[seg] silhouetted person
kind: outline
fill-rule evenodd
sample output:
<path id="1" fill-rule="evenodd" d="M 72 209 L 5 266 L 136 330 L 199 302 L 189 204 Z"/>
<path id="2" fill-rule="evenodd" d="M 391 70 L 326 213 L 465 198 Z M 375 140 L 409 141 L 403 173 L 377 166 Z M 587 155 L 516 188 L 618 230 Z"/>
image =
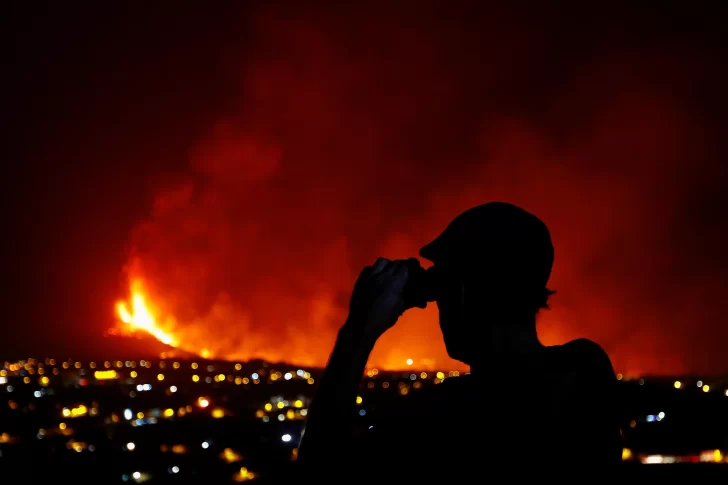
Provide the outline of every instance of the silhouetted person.
<path id="1" fill-rule="evenodd" d="M 497 482 L 521 477 L 596 480 L 605 478 L 621 461 L 621 441 L 614 396 L 615 377 L 609 357 L 596 343 L 582 338 L 559 346 L 543 346 L 536 335 L 536 314 L 546 307 L 551 292 L 546 286 L 552 269 L 553 248 L 548 228 L 537 217 L 515 206 L 503 203 L 489 203 L 471 209 L 457 217 L 437 239 L 420 250 L 421 256 L 432 261 L 441 328 L 448 354 L 471 367 L 470 374 L 449 378 L 427 390 L 411 392 L 371 410 L 371 426 L 362 426 L 355 400 L 369 354 L 378 338 L 407 310 L 402 291 L 413 272 L 413 262 L 382 259 L 362 271 L 352 294 L 349 317 L 342 327 L 311 409 L 299 452 L 300 469 L 310 476 L 340 479 L 342 483 L 399 478 L 411 483 L 479 481 L 489 478 Z M 399 393 L 395 383 L 390 393 Z"/>

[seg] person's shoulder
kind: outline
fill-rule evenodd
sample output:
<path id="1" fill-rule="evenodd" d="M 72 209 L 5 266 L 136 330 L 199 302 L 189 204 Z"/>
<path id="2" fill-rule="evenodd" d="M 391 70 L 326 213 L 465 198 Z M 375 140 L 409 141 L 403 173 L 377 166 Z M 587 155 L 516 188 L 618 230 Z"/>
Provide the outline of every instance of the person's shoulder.
<path id="1" fill-rule="evenodd" d="M 565 343 L 559 346 L 560 348 L 574 352 L 584 353 L 601 354 L 606 354 L 601 346 L 597 343 L 589 339 L 584 338 L 580 338 Z"/>
<path id="2" fill-rule="evenodd" d="M 405 439 L 412 446 L 421 441 L 423 445 L 427 442 L 430 447 L 434 446 L 432 440 L 434 436 L 447 435 L 448 429 L 452 427 L 452 417 L 461 414 L 462 406 L 472 400 L 473 392 L 472 375 L 447 377 L 439 383 L 418 389 L 410 388 L 406 394 L 397 397 L 392 401 L 380 407 L 369 415 L 371 427 L 369 431 L 376 431 L 370 436 L 394 441 Z"/>
<path id="3" fill-rule="evenodd" d="M 554 357 L 555 370 L 572 385 L 579 383 L 590 386 L 617 381 L 609 356 L 599 344 L 591 340 L 583 338 L 568 342 L 564 344 L 550 347 Z"/>
<path id="4" fill-rule="evenodd" d="M 433 386 L 420 390 L 412 396 L 420 402 L 428 402 L 439 410 L 453 405 L 473 395 L 476 385 L 476 380 L 474 376 L 469 373 L 463 375 L 447 377 Z"/>
<path id="5" fill-rule="evenodd" d="M 408 389 L 406 395 L 401 395 L 391 402 L 372 413 L 372 417 L 389 421 L 394 419 L 402 424 L 423 419 L 435 418 L 442 414 L 447 414 L 465 398 L 471 395 L 473 386 L 472 378 L 470 374 L 457 377 L 448 377 L 437 384 L 420 389 Z"/>
<path id="6" fill-rule="evenodd" d="M 614 378 L 614 370 L 609 356 L 599 344 L 589 339 L 582 338 L 568 342 L 555 348 L 559 353 L 559 360 L 569 372 L 579 374 L 588 374 L 594 377 Z"/>
<path id="7" fill-rule="evenodd" d="M 474 385 L 472 374 L 459 375 L 461 376 L 446 377 L 437 384 L 421 389 L 413 390 L 401 401 L 410 405 L 419 405 L 425 408 L 438 409 L 469 394 Z"/>
<path id="8" fill-rule="evenodd" d="M 478 381 L 474 375 L 467 373 L 463 375 L 445 378 L 441 383 L 432 388 L 433 391 L 437 391 L 447 399 L 459 399 L 471 395 L 478 386 Z"/>

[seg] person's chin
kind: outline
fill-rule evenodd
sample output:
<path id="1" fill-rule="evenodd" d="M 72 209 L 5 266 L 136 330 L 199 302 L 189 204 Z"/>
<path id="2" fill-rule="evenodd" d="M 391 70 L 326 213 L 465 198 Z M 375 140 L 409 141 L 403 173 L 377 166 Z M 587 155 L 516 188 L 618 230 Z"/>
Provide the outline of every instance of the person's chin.
<path id="1" fill-rule="evenodd" d="M 448 353 L 448 354 L 452 359 L 460 362 L 468 366 L 472 366 L 471 359 L 463 357 L 460 357 L 456 354 L 452 354 Z"/>
<path id="2" fill-rule="evenodd" d="M 462 345 L 458 345 L 451 342 L 449 342 L 445 338 L 445 344 L 446 350 L 450 358 L 461 362 L 467 365 L 471 365 L 471 361 L 468 350 Z"/>

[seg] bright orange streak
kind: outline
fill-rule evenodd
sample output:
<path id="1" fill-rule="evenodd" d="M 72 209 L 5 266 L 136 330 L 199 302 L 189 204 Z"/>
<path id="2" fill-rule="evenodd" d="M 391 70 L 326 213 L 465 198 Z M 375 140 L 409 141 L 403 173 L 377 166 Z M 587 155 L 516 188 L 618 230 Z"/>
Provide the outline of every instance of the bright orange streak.
<path id="1" fill-rule="evenodd" d="M 143 295 L 140 290 L 140 284 L 136 282 L 132 286 L 131 311 L 129 309 L 126 302 L 121 301 L 117 303 L 117 312 L 122 322 L 128 325 L 133 330 L 142 330 L 150 334 L 163 343 L 175 347 L 180 343 L 172 336 L 158 327 L 154 316 L 147 306 Z"/>

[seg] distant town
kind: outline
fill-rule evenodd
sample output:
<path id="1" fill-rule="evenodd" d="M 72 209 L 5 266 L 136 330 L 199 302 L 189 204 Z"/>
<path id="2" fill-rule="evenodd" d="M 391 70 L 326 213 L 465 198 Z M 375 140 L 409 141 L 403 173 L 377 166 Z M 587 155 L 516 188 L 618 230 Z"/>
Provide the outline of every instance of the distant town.
<path id="1" fill-rule="evenodd" d="M 0 371 L 0 460 L 3 474 L 32 477 L 32 484 L 71 478 L 76 483 L 182 483 L 201 481 L 211 484 L 237 483 L 270 477 L 295 464 L 298 443 L 311 399 L 322 370 L 256 361 L 245 363 L 175 359 L 83 361 L 50 358 L 3 362 Z M 628 379 L 618 375 L 623 411 L 624 462 L 637 464 L 728 463 L 728 380 L 691 377 L 665 379 L 647 377 Z M 396 373 L 367 368 L 357 400 L 360 418 L 365 422 L 372 407 L 459 376 L 457 371 L 422 372 L 411 367 Z"/>

